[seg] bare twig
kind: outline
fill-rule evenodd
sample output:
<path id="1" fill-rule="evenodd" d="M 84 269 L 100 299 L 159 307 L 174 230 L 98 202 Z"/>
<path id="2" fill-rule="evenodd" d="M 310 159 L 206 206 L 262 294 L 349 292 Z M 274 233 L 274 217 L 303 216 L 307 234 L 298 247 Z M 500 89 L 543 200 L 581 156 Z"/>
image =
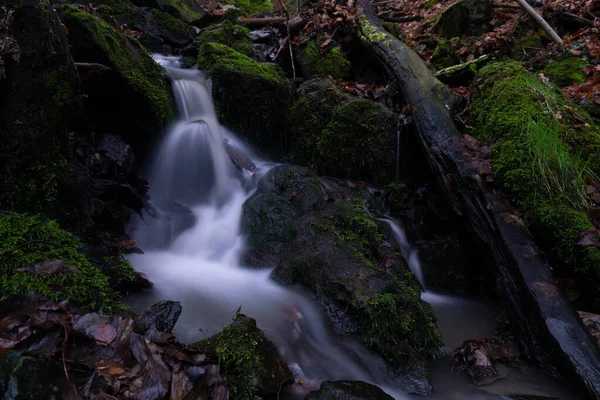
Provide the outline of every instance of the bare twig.
<path id="1" fill-rule="evenodd" d="M 537 13 L 526 0 L 516 0 L 517 2 L 531 17 L 552 39 L 552 40 L 557 43 L 562 45 L 563 41 L 553 28 L 544 20 L 544 18 Z"/>
<path id="2" fill-rule="evenodd" d="M 66 379 L 70 385 L 70 381 L 68 373 L 67 368 L 65 357 L 66 349 L 68 345 L 68 334 L 67 325 L 63 323 L 64 333 L 65 337 L 64 338 L 62 346 L 62 357 L 63 367 Z"/>
<path id="3" fill-rule="evenodd" d="M 290 59 L 292 70 L 294 80 L 296 77 L 294 58 L 292 49 L 292 45 L 290 31 L 289 26 L 290 18 L 287 9 L 282 1 L 283 0 L 277 0 L 279 4 L 282 8 L 284 11 L 286 18 L 286 30 L 288 42 L 288 46 L 290 55 Z"/>
<path id="4" fill-rule="evenodd" d="M 582 25 L 590 27 L 594 27 L 594 22 L 588 19 L 584 18 L 572 13 L 566 12 L 560 12 L 560 15 L 564 18 L 581 23 Z"/>

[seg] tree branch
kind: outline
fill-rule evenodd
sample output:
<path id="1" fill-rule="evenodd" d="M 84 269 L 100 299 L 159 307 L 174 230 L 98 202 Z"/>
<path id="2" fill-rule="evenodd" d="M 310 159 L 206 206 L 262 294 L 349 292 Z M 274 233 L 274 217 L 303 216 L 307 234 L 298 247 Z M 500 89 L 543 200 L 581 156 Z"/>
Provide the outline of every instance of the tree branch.
<path id="1" fill-rule="evenodd" d="M 552 39 L 552 40 L 557 43 L 562 45 L 563 41 L 553 28 L 532 8 L 526 0 L 516 0 L 517 2 L 531 17 Z"/>

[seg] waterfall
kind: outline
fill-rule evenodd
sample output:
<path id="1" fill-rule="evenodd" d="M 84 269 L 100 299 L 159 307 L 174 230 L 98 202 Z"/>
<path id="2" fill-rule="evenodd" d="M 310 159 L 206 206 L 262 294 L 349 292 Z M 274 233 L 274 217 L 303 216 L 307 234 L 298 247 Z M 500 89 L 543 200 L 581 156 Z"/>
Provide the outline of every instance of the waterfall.
<path id="1" fill-rule="evenodd" d="M 199 71 L 179 68 L 177 58 L 156 56 L 157 60 L 171 76 L 180 118 L 170 129 L 160 146 L 150 167 L 149 180 L 152 200 L 156 209 L 153 213 L 132 219 L 133 235 L 145 253 L 130 255 L 129 259 L 138 271 L 144 272 L 154 284 L 153 291 L 130 298 L 129 305 L 139 312 L 158 300 L 179 300 L 184 308 L 174 331 L 179 340 L 191 342 L 213 335 L 230 322 L 239 306 L 244 314 L 257 320 L 257 324 L 276 345 L 301 384 L 293 385 L 296 397 L 303 397 L 308 389 L 317 389 L 321 381 L 345 379 L 365 381 L 376 384 L 398 399 L 406 398 L 398 389 L 386 388 L 387 367 L 381 358 L 349 338 L 344 339 L 345 348 L 335 341 L 321 308 L 305 293 L 280 286 L 269 278 L 270 271 L 244 268 L 239 261 L 245 243 L 240 228 L 243 203 L 252 195 L 258 180 L 272 165 L 253 158 L 257 168 L 254 173 L 241 173 L 234 168 L 226 153 L 224 139 L 238 147 L 244 147 L 233 134 L 218 123 L 210 93 L 210 84 Z M 289 322 L 292 317 L 301 319 L 302 324 L 295 326 Z M 188 221 L 187 229 L 180 231 L 184 219 Z"/>

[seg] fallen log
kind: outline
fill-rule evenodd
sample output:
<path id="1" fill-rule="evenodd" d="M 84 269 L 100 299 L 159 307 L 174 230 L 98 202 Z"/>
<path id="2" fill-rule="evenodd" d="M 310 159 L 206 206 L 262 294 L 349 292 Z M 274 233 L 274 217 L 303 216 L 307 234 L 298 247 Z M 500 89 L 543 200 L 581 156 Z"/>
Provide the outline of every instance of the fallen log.
<path id="1" fill-rule="evenodd" d="M 455 103 L 453 95 L 431 72 L 417 54 L 382 28 L 369 0 L 358 0 L 362 13 L 360 23 L 361 39 L 367 50 L 386 71 L 413 110 L 415 129 L 431 170 L 437 178 L 437 183 L 447 202 L 449 210 L 460 223 L 489 265 L 493 266 L 496 275 L 497 289 L 508 305 L 519 333 L 520 344 L 530 359 L 551 373 L 563 375 L 569 381 L 579 382 L 593 398 L 600 398 L 600 349 L 588 333 L 579 317 L 554 280 L 549 265 L 538 249 L 523 222 L 515 215 L 510 201 L 498 195 L 498 189 L 479 177 L 476 168 L 468 156 L 472 151 L 455 126 L 449 112 Z"/>

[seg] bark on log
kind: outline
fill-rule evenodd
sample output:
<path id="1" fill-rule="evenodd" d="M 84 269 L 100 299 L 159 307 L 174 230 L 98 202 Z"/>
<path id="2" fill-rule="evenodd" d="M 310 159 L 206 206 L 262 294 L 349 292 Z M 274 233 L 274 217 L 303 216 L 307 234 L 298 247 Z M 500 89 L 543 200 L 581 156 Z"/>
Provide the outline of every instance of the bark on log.
<path id="1" fill-rule="evenodd" d="M 491 186 L 477 177 L 477 169 L 466 155 L 471 151 L 456 128 L 448 112 L 452 105 L 452 94 L 431 72 L 416 53 L 383 29 L 368 0 L 359 0 L 358 4 L 364 14 L 361 18 L 362 39 L 366 47 L 387 71 L 403 93 L 405 101 L 412 106 L 417 133 L 431 169 L 438 178 L 438 183 L 452 211 L 461 221 L 464 228 L 493 265 L 497 275 L 497 288 L 511 308 L 520 333 L 521 344 L 533 361 L 553 373 L 558 372 L 567 379 L 580 382 L 593 398 L 600 398 L 600 350 L 583 325 L 578 315 L 555 282 L 548 264 L 537 249 L 527 229 L 511 211 L 510 202 L 501 198 Z"/>

